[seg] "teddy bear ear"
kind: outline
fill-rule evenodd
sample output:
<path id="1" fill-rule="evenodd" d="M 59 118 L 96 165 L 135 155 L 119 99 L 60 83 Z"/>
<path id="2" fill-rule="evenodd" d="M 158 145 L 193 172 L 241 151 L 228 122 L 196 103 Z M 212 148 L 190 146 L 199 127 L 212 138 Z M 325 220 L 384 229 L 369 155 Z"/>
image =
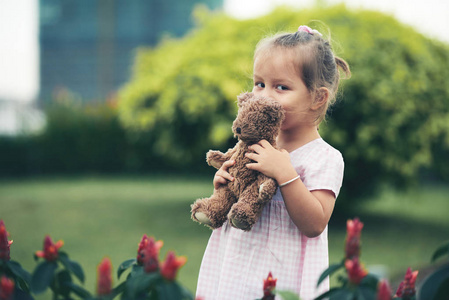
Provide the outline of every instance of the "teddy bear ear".
<path id="1" fill-rule="evenodd" d="M 249 99 L 253 97 L 253 93 L 247 92 L 243 92 L 245 93 L 241 93 L 238 97 L 237 95 L 238 102 L 238 106 L 241 107 L 243 103 L 247 102 Z"/>

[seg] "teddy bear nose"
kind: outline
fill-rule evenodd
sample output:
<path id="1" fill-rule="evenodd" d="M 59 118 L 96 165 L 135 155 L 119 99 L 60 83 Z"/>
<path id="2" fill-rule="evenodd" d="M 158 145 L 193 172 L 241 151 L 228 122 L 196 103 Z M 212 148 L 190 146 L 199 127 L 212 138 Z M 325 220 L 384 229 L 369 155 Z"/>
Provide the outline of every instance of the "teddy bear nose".
<path id="1" fill-rule="evenodd" d="M 236 128 L 236 133 L 239 134 L 241 134 L 241 128 L 239 127 Z"/>

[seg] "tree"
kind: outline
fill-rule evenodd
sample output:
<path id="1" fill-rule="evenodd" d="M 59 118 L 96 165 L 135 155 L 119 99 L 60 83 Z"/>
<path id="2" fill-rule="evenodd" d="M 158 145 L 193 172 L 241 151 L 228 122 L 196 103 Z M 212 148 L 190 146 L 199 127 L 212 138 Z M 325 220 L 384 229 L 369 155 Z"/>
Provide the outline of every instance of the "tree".
<path id="1" fill-rule="evenodd" d="M 335 53 L 349 61 L 354 76 L 343 84 L 337 105 L 332 108 L 327 121 L 320 126 L 320 132 L 327 141 L 342 152 L 346 163 L 345 180 L 340 201 L 353 201 L 356 197 L 372 194 L 383 182 L 405 187 L 418 179 L 421 171 L 425 169 L 448 178 L 447 158 L 435 155 L 449 152 L 449 49 L 447 45 L 431 39 L 400 23 L 392 17 L 378 12 L 348 9 L 343 5 L 329 7 L 317 7 L 296 11 L 286 8 L 281 8 L 266 16 L 250 20 L 237 20 L 220 13 L 212 13 L 198 8 L 195 13 L 197 27 L 182 39 L 166 38 L 156 48 L 142 48 L 137 51 L 132 77 L 120 92 L 119 112 L 122 123 L 131 131 L 139 132 L 147 138 L 152 146 L 149 152 L 183 167 L 204 163 L 205 152 L 211 148 L 227 149 L 235 143 L 232 137 L 231 125 L 236 113 L 235 97 L 242 91 L 251 90 L 252 59 L 254 48 L 260 38 L 279 31 L 295 31 L 300 24 L 308 25 L 329 36 L 331 31 Z"/>

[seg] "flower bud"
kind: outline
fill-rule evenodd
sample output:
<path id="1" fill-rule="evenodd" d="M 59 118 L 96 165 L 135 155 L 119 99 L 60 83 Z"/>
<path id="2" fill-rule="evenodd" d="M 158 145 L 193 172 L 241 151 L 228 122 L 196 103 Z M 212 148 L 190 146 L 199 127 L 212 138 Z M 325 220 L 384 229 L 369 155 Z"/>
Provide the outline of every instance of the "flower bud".
<path id="1" fill-rule="evenodd" d="M 166 256 L 166 260 L 162 263 L 160 272 L 162 276 L 166 279 L 170 281 L 174 281 L 176 277 L 178 269 L 183 266 L 186 262 L 187 261 L 186 257 L 180 256 L 182 257 L 176 257 L 174 252 L 173 251 L 169 251 Z"/>
<path id="2" fill-rule="evenodd" d="M 350 283 L 357 285 L 361 282 L 361 281 L 368 273 L 364 268 L 362 264 L 360 264 L 358 257 L 354 257 L 353 259 L 347 259 L 345 262 L 345 266 L 348 276 Z"/>
<path id="3" fill-rule="evenodd" d="M 395 297 L 399 297 L 405 300 L 411 299 L 415 296 L 416 292 L 415 286 L 416 278 L 417 280 L 418 271 L 414 271 L 412 272 L 411 268 L 408 268 L 405 275 L 404 279 L 400 284 L 396 293 Z"/>
<path id="4" fill-rule="evenodd" d="M 274 296 L 273 291 L 275 288 L 277 279 L 273 278 L 272 274 L 273 273 L 269 272 L 267 279 L 264 279 L 263 292 L 264 290 L 264 298 L 263 296 L 262 300 L 269 300 L 274 299 L 275 295 Z"/>
<path id="5" fill-rule="evenodd" d="M 2 276 L 0 280 L 0 300 L 9 300 L 13 299 L 14 287 L 15 286 L 14 281 L 10 279 L 5 276 Z"/>
<path id="6" fill-rule="evenodd" d="M 378 285 L 377 296 L 376 300 L 390 300 L 392 299 L 391 294 L 391 290 L 387 280 L 381 280 Z"/>
<path id="7" fill-rule="evenodd" d="M 112 289 L 112 266 L 111 262 L 109 258 L 104 258 L 98 266 L 97 269 L 97 292 L 98 296 L 103 296 L 108 295 L 111 293 Z"/>
<path id="8" fill-rule="evenodd" d="M 361 235 L 361 231 L 363 227 L 364 224 L 357 218 L 353 219 L 355 220 L 348 220 L 347 223 L 347 234 L 345 244 L 345 256 L 347 259 L 351 259 L 354 257 L 360 257 L 361 245 L 360 239 Z"/>
<path id="9" fill-rule="evenodd" d="M 11 240 L 10 242 L 8 239 L 9 234 L 6 230 L 5 224 L 4 224 L 3 220 L 0 220 L 0 260 L 2 260 L 6 261 L 10 260 L 10 245 L 14 242 Z"/>
<path id="10" fill-rule="evenodd" d="M 54 243 L 49 235 L 47 235 L 44 240 L 44 247 L 43 245 L 44 250 L 42 251 L 36 251 L 35 255 L 38 257 L 44 258 L 48 261 L 53 261 L 57 260 L 59 255 L 58 251 L 63 245 L 64 244 L 61 240 L 55 243 Z"/>

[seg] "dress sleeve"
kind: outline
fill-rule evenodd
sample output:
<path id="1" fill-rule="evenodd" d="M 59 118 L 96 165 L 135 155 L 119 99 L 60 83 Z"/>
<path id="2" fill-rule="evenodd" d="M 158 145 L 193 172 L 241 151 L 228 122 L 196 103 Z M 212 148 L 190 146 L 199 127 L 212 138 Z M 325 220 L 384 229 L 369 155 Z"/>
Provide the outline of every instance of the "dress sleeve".
<path id="1" fill-rule="evenodd" d="M 304 168 L 300 174 L 302 180 L 305 185 L 310 191 L 317 190 L 331 190 L 337 199 L 342 184 L 344 169 L 344 162 L 341 153 L 337 150 L 331 147 L 326 147 L 313 152 L 308 158 L 307 167 Z"/>

